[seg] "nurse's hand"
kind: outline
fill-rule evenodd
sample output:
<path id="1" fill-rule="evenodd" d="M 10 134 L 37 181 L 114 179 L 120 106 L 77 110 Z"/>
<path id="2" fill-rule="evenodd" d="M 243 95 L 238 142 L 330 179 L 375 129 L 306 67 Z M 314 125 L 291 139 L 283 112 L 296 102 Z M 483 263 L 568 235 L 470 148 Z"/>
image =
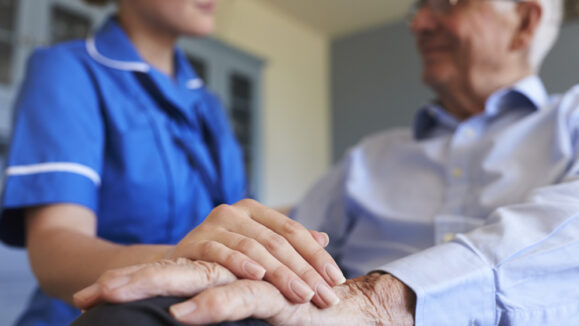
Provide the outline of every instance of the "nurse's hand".
<path id="1" fill-rule="evenodd" d="M 216 262 L 226 267 L 238 277 L 256 280 L 264 279 L 277 287 L 286 298 L 295 303 L 304 303 L 312 300 L 320 309 L 335 305 L 339 300 L 332 287 L 345 282 L 345 278 L 336 263 L 324 248 L 328 241 L 327 235 L 308 230 L 300 224 L 284 215 L 253 200 L 243 200 L 233 205 L 222 205 L 214 209 L 204 222 L 192 231 L 175 247 L 168 253 L 168 257 L 185 257 L 190 259 Z"/>
<path id="2" fill-rule="evenodd" d="M 219 264 L 201 261 L 194 261 L 184 258 L 167 259 L 152 263 L 131 266 L 108 271 L 102 274 L 96 282 L 82 290 L 74 294 L 73 299 L 77 308 L 86 310 L 102 302 L 119 303 L 134 301 L 164 295 L 190 297 L 209 288 L 230 283 L 237 280 L 236 276 L 227 269 Z"/>

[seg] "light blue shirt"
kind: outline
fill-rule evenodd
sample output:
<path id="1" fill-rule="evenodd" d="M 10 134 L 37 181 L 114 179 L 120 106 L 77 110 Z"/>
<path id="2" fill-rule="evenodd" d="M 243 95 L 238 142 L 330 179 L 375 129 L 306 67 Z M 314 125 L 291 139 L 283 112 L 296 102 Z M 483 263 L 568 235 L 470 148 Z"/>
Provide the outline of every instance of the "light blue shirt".
<path id="1" fill-rule="evenodd" d="M 376 269 L 388 271 L 412 288 L 417 295 L 415 325 L 579 325 L 579 179 L 578 174 L 579 86 L 562 96 L 548 96 L 540 80 L 533 75 L 506 89 L 495 92 L 486 102 L 485 111 L 464 121 L 456 120 L 437 104 L 430 104 L 418 112 L 413 130 L 391 130 L 371 136 L 352 149 L 340 163 L 310 191 L 294 212 L 295 218 L 310 228 L 327 232 L 330 237 L 329 250 L 350 277 Z"/>

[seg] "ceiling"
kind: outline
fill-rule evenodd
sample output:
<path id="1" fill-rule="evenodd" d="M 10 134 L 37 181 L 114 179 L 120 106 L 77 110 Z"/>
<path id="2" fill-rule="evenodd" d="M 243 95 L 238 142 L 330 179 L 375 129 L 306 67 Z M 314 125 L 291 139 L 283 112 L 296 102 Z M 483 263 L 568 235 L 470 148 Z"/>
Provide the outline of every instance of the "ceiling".
<path id="1" fill-rule="evenodd" d="M 261 0 L 268 3 L 332 38 L 346 35 L 362 30 L 387 23 L 393 20 L 402 19 L 410 7 L 412 0 Z"/>

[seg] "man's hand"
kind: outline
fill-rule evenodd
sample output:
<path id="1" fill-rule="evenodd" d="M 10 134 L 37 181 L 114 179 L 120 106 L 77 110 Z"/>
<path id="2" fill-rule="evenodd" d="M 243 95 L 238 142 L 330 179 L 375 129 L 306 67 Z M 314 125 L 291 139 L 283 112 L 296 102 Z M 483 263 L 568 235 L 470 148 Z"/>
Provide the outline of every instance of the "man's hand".
<path id="1" fill-rule="evenodd" d="M 73 298 L 76 307 L 86 310 L 100 303 L 105 302 L 119 303 L 133 301 L 158 296 L 177 296 L 190 297 L 206 289 L 236 281 L 237 277 L 228 270 L 219 264 L 201 261 L 193 261 L 183 258 L 162 260 L 154 263 L 126 267 L 105 272 L 94 284 L 76 293 Z"/>
<path id="2" fill-rule="evenodd" d="M 182 259 L 167 261 L 125 268 L 105 273 L 96 284 L 76 294 L 74 298 L 77 307 L 85 309 L 104 301 L 120 303 L 161 295 L 170 296 L 193 297 L 189 300 L 172 306 L 170 310 L 172 315 L 183 323 L 195 325 L 242 319 L 249 317 L 264 319 L 275 325 L 412 325 L 414 308 L 416 298 L 411 290 L 391 275 L 375 273 L 350 280 L 343 284 L 334 288 L 340 299 L 339 303 L 327 309 L 320 309 L 311 303 L 295 304 L 287 300 L 276 287 L 266 281 L 246 280 L 237 280 L 233 274 L 218 264 Z"/>
<path id="3" fill-rule="evenodd" d="M 334 260 L 324 248 L 327 243 L 327 236 L 307 229 L 284 215 L 253 200 L 243 200 L 233 205 L 222 205 L 214 209 L 204 222 L 188 234 L 172 251 L 167 254 L 167 258 L 183 257 L 195 260 L 201 260 L 219 263 L 227 268 L 238 277 L 255 280 L 265 279 L 274 285 L 292 302 L 303 303 L 312 301 L 319 307 L 323 308 L 338 303 L 338 298 L 331 288 L 344 282 L 345 278 Z"/>
<path id="4" fill-rule="evenodd" d="M 390 275 L 372 274 L 349 280 L 344 284 L 335 288 L 341 300 L 339 304 L 327 309 L 320 309 L 309 303 L 303 304 L 293 304 L 286 300 L 276 288 L 267 282 L 248 280 L 239 280 L 227 285 L 206 290 L 192 299 L 172 306 L 170 310 L 172 315 L 182 323 L 195 325 L 237 320 L 251 317 L 265 320 L 273 325 L 295 326 L 312 325 L 413 325 L 414 321 L 413 315 L 416 298 L 412 290 Z"/>

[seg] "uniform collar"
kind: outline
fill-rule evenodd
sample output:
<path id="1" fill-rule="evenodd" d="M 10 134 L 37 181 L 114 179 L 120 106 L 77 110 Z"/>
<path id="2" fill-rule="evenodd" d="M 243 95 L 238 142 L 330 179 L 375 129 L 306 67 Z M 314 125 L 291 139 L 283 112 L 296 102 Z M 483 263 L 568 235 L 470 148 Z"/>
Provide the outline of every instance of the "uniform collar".
<path id="1" fill-rule="evenodd" d="M 151 66 L 142 59 L 115 17 L 110 17 L 102 27 L 95 34 L 86 40 L 86 47 L 89 54 L 93 59 L 101 64 L 114 69 L 147 73 L 151 70 Z"/>
<path id="2" fill-rule="evenodd" d="M 548 102 L 549 96 L 542 82 L 539 77 L 535 75 L 531 75 L 519 81 L 512 86 L 495 91 L 487 100 L 485 104 L 485 111 L 481 114 L 490 118 L 508 110 L 524 108 L 534 110 L 540 110 Z M 437 102 L 432 102 L 419 110 L 415 117 L 413 128 L 415 139 L 420 140 L 428 137 L 431 131 L 435 126 L 440 125 L 453 129 L 457 127 L 460 122 L 450 114 Z"/>
<path id="3" fill-rule="evenodd" d="M 115 17 L 110 17 L 102 27 L 92 36 L 86 39 L 86 48 L 90 57 L 99 63 L 110 68 L 126 71 L 157 74 L 155 69 L 141 58 L 138 52 L 120 25 Z M 184 84 L 186 88 L 193 89 L 197 89 L 203 87 L 203 82 L 190 67 L 184 54 L 176 47 L 176 65 L 177 79 L 178 83 Z"/>

